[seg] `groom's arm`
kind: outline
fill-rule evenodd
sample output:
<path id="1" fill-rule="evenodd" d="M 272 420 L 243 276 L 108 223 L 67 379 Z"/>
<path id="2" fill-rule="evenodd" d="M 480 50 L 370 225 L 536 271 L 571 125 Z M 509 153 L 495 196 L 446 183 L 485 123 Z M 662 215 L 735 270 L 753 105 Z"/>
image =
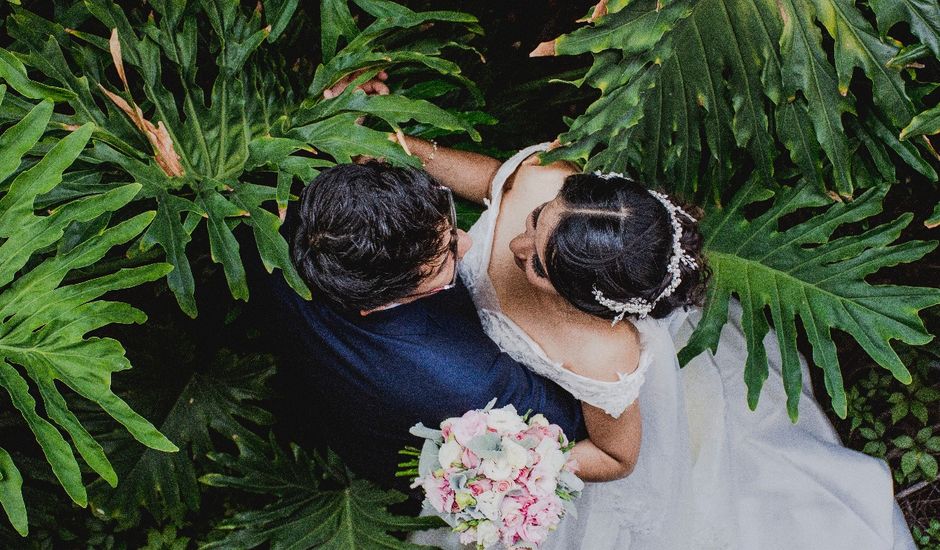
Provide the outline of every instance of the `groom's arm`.
<path id="1" fill-rule="evenodd" d="M 425 170 L 437 180 L 462 198 L 481 204 L 489 195 L 491 182 L 502 163 L 498 160 L 485 155 L 444 147 L 420 138 L 400 134 L 394 139 L 407 150 L 421 160 Z"/>
<path id="2" fill-rule="evenodd" d="M 517 362 L 505 353 L 499 352 L 491 366 L 492 372 L 489 378 L 492 382 L 489 387 L 486 399 L 498 398 L 496 406 L 513 404 L 521 415 L 530 410 L 534 413 L 541 413 L 552 423 L 559 425 L 570 440 L 578 440 L 587 438 L 581 404 L 572 395 L 550 380 L 536 374 L 522 364 Z"/>

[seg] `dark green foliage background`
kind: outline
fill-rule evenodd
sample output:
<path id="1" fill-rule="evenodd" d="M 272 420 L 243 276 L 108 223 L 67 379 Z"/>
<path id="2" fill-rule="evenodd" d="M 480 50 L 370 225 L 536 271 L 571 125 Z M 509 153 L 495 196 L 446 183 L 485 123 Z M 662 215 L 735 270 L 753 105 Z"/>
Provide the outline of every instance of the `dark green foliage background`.
<path id="1" fill-rule="evenodd" d="M 265 238 L 276 225 L 274 213 L 324 166 L 364 151 L 402 163 L 413 163 L 384 138 L 394 127 L 450 145 L 503 158 L 529 144 L 577 134 L 578 116 L 613 117 L 622 104 L 590 109 L 606 98 L 597 88 L 568 85 L 611 51 L 532 59 L 527 53 L 539 43 L 586 26 L 574 23 L 590 6 L 554 0 L 509 2 L 403 1 L 414 11 L 457 10 L 471 13 L 479 22 L 435 23 L 426 42 L 406 31 L 384 35 L 379 52 L 426 52 L 430 59 L 402 59 L 388 67 L 393 91 L 411 100 L 432 102 L 416 120 L 397 117 L 395 99 L 370 102 L 349 93 L 331 105 L 316 102 L 326 76 L 315 77 L 323 53 L 356 37 L 342 1 L 323 2 L 341 24 L 323 34 L 317 3 L 277 0 L 263 3 L 266 10 L 291 12 L 290 18 L 260 22 L 251 15 L 256 2 L 242 2 L 247 27 L 240 29 L 240 45 L 262 39 L 237 73 L 266 92 L 267 101 L 247 107 L 246 141 L 227 140 L 237 162 L 221 174 L 204 167 L 194 144 L 181 143 L 192 177 L 172 182 L 149 162 L 152 151 L 123 113 L 95 95 L 96 145 L 84 151 L 76 166 L 83 170 L 64 184 L 67 197 L 45 197 L 46 207 L 82 196 L 83 184 L 104 183 L 109 191 L 131 180 L 150 185 L 152 194 L 136 197 L 131 212 L 172 212 L 151 236 L 72 276 L 80 281 L 123 267 L 152 270 L 153 279 L 168 269 L 152 262 L 163 258 L 191 276 L 109 293 L 108 299 L 131 303 L 149 316 L 146 324 L 106 326 L 95 333 L 121 342 L 134 369 L 114 375 L 112 389 L 181 449 L 172 455 L 140 445 L 105 412 L 60 385 L 68 405 L 107 454 L 120 481 L 115 489 L 80 462 L 89 506 L 83 509 L 68 499 L 20 415 L 0 392 L 0 439 L 23 474 L 30 533 L 26 540 L 0 521 L 0 544 L 5 547 L 64 548 L 328 547 L 332 548 L 412 547 L 401 541 L 402 532 L 437 525 L 435 520 L 417 520 L 402 511 L 403 496 L 355 479 L 327 449 L 294 445 L 308 419 L 296 416 L 290 401 L 298 398 L 275 373 L 290 357 L 280 356 L 276 337 L 260 328 L 240 272 L 243 245 L 268 251 L 271 267 L 288 268 L 280 244 Z M 838 331 L 832 333 L 834 365 L 812 380 L 818 396 L 833 395 L 831 415 L 846 444 L 890 461 L 904 508 L 922 548 L 940 548 L 940 486 L 934 477 L 940 430 L 940 359 L 935 342 L 922 347 L 896 345 L 900 363 L 910 372 L 912 385 L 902 384 L 853 339 Z M 815 222 L 836 238 L 869 234 L 878 250 L 897 240 L 924 257 L 900 268 L 881 262 L 859 283 L 934 286 L 940 278 L 940 255 L 928 244 L 910 244 L 937 238 L 922 222 L 936 215 L 937 187 L 924 177 L 925 165 L 891 151 L 888 163 L 900 184 L 877 189 L 863 178 L 852 206 L 835 204 L 795 184 L 804 165 L 779 170 L 781 183 L 752 182 L 752 195 L 731 218 L 740 234 L 774 207 L 768 189 L 781 201 L 780 232 L 802 227 L 815 235 L 797 248 L 819 243 Z M 81 47 L 67 51 L 71 64 L 120 94 L 122 88 L 106 54 L 108 27 L 90 21 L 85 3 L 23 1 L 23 8 L 90 33 Z M 199 70 L 188 84 L 185 70 L 163 90 L 145 90 L 129 47 L 124 47 L 133 97 L 149 115 L 162 97 L 193 84 L 212 102 L 217 50 L 202 45 L 196 58 Z M 62 251 L 120 220 L 109 217 L 70 225 Z M 393 4 L 377 0 L 348 3 L 359 24 L 379 12 L 392 19 L 403 15 Z M 9 92 L 0 116 L 4 127 L 39 101 Z M 812 357 L 814 349 L 803 328 L 794 326 L 784 334 L 792 348 Z M 150 5 L 120 1 L 141 38 Z M 926 66 L 918 80 L 929 87 L 940 69 L 937 59 L 915 52 Z M 369 115 L 353 146 L 338 138 L 361 113 Z M 630 169 L 628 160 L 593 155 L 591 167 Z M 695 192 L 688 178 L 676 185 L 707 200 L 723 194 L 705 183 Z M 761 386 L 760 356 L 747 370 L 755 402 Z M 729 231 L 714 249 L 736 258 L 738 239 Z M 927 335 L 940 331 L 936 306 L 924 314 Z M 39 27 L 3 33 L 1 46 L 8 47 L 16 35 L 42 34 Z M 460 208 L 460 224 L 470 226 L 479 210 L 465 203 Z M 45 153 L 62 128 L 54 127 L 31 154 Z M 831 184 L 831 168 L 818 161 L 822 182 L 803 183 L 803 187 Z M 361 59 L 334 67 L 376 67 L 365 50 Z M 284 33 L 272 47 L 263 31 L 266 23 Z M 31 68 L 30 77 L 59 87 L 64 84 Z M 267 224 L 257 228 L 240 210 L 251 210 Z M 53 122 L 69 123 L 69 110 L 57 107 Z M 434 40 L 443 34 L 457 42 L 443 50 Z M 735 202 L 730 189 L 712 209 Z M 645 176 L 663 184 L 654 162 Z M 928 106 L 937 92 L 922 92 L 917 98 Z M 319 141 L 321 153 L 315 160 L 306 148 Z M 587 161 L 585 150 L 572 147 L 574 160 Z M 744 190 L 748 177 L 728 179 Z M 751 155 L 761 152 L 752 142 L 743 148 Z M 875 158 L 861 168 L 877 173 Z M 108 6 L 107 1 L 91 0 L 86 6 Z M 61 29 L 60 40 L 79 40 Z M 719 169 L 730 167 L 724 150 Z M 193 130 L 181 121 L 179 136 Z M 855 192 L 844 185 L 831 187 L 843 193 Z M 3 4 L 3 16 L 16 8 Z M 662 161 L 670 172 L 679 166 Z"/>

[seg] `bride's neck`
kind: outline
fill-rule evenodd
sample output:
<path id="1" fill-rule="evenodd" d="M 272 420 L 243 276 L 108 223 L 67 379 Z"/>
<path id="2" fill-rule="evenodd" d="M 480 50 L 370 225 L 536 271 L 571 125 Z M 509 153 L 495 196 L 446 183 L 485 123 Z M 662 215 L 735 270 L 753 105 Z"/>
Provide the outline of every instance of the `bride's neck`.
<path id="1" fill-rule="evenodd" d="M 566 324 L 569 328 L 573 325 L 591 329 L 601 326 L 609 326 L 610 322 L 579 310 L 573 306 L 559 294 L 552 292 L 548 292 L 539 290 L 535 294 L 535 301 L 539 310 L 559 316 L 562 322 Z"/>

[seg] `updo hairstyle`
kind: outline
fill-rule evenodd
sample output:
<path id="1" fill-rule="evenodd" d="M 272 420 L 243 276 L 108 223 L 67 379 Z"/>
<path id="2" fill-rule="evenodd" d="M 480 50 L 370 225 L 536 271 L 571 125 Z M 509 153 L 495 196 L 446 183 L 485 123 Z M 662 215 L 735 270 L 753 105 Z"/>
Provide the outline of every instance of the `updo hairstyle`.
<path id="1" fill-rule="evenodd" d="M 605 298 L 621 303 L 636 297 L 653 303 L 672 282 L 673 276 L 667 269 L 673 253 L 673 229 L 671 216 L 666 206 L 639 183 L 618 175 L 575 174 L 567 177 L 559 194 L 564 207 L 557 224 L 547 241 L 544 258 L 547 277 L 559 294 L 579 310 L 604 319 L 614 319 L 619 313 L 600 303 L 594 294 L 594 289 L 600 290 Z M 680 244 L 686 255 L 694 261 L 695 267 L 679 262 L 681 282 L 671 295 L 660 299 L 649 315 L 657 319 L 665 317 L 678 308 L 702 304 L 710 272 L 702 252 L 702 238 L 696 222 L 677 212 L 676 217 L 682 228 Z M 697 209 L 682 208 L 694 216 L 701 216 Z M 671 198 L 674 205 L 682 206 Z"/>

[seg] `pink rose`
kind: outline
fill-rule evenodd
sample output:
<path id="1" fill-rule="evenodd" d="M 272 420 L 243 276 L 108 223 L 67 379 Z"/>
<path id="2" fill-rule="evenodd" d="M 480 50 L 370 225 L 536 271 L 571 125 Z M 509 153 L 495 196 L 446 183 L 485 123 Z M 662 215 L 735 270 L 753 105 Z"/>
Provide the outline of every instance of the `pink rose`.
<path id="1" fill-rule="evenodd" d="M 438 478 L 429 476 L 423 480 L 422 484 L 427 498 L 431 505 L 438 511 L 444 513 L 452 511 L 454 504 L 454 493 L 447 478 Z"/>
<path id="2" fill-rule="evenodd" d="M 468 487 L 476 497 L 477 496 L 482 493 L 491 490 L 493 483 L 488 479 L 484 478 L 470 483 L 469 482 Z"/>
<path id="3" fill-rule="evenodd" d="M 504 534 L 512 536 L 525 522 L 525 513 L 523 508 L 527 505 L 527 497 L 523 495 L 506 496 L 501 503 L 501 516 Z"/>
<path id="4" fill-rule="evenodd" d="M 531 504 L 526 511 L 527 513 L 526 523 L 535 526 L 541 526 L 550 527 L 556 525 L 560 520 L 561 514 L 563 510 L 560 500 L 556 495 L 552 495 L 540 498 Z"/>
<path id="5" fill-rule="evenodd" d="M 441 434 L 444 441 L 447 441 L 450 437 L 453 431 L 452 420 L 448 419 L 441 424 Z"/>
<path id="6" fill-rule="evenodd" d="M 483 412 L 476 410 L 472 410 L 467 412 L 461 417 L 457 419 L 453 427 L 453 433 L 456 439 L 462 446 L 466 446 L 473 438 L 483 434 L 487 432 L 486 416 Z"/>
<path id="7" fill-rule="evenodd" d="M 525 523 L 518 529 L 516 534 L 521 541 L 527 542 L 537 547 L 544 543 L 547 538 L 549 530 L 547 527 L 535 525 L 529 523 Z"/>
<path id="8" fill-rule="evenodd" d="M 524 432 L 525 436 L 532 437 L 538 440 L 549 438 L 549 439 L 553 438 L 553 434 L 548 426 L 543 426 L 537 425 L 530 427 Z"/>
<path id="9" fill-rule="evenodd" d="M 512 488 L 513 484 L 510 480 L 500 480 L 495 483 L 493 488 L 496 492 L 503 493 L 508 492 Z"/>
<path id="10" fill-rule="evenodd" d="M 477 468 L 480 464 L 480 460 L 475 453 L 466 448 L 464 448 L 461 454 L 461 461 L 463 465 L 467 468 Z"/>

